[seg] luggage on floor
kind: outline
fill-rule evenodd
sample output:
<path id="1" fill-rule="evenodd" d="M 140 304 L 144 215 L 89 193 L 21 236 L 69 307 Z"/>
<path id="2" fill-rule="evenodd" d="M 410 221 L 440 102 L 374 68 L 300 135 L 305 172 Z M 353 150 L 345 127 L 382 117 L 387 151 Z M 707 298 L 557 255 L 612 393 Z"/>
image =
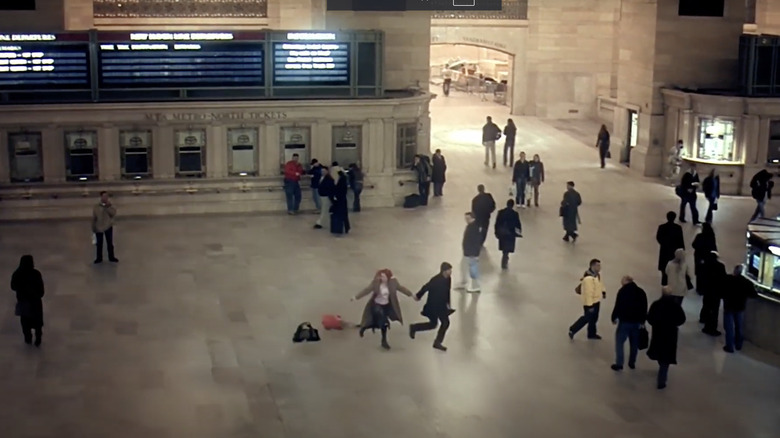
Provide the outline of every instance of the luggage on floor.
<path id="1" fill-rule="evenodd" d="M 341 330 L 344 328 L 342 318 L 338 315 L 324 315 L 322 318 L 322 325 L 324 329 L 329 330 Z"/>
<path id="2" fill-rule="evenodd" d="M 411 194 L 407 196 L 404 199 L 403 207 L 406 208 L 415 208 L 421 205 L 421 196 L 418 194 Z"/>
<path id="3" fill-rule="evenodd" d="M 294 334 L 293 339 L 293 343 L 308 342 L 313 342 L 320 341 L 320 337 L 317 330 L 312 327 L 311 323 L 307 322 L 302 322 L 297 328 Z"/>

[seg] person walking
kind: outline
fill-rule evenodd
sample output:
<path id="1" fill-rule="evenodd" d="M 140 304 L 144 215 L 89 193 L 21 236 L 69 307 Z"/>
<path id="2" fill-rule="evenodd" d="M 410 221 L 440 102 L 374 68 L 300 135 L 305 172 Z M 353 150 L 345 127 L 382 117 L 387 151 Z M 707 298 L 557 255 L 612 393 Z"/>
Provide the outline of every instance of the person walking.
<path id="1" fill-rule="evenodd" d="M 428 322 L 422 323 L 411 324 L 409 328 L 409 334 L 412 339 L 415 339 L 416 333 L 435 329 L 439 327 L 436 337 L 433 344 L 433 348 L 443 351 L 447 351 L 447 348 L 442 344 L 450 324 L 449 316 L 455 311 L 451 308 L 451 285 L 452 265 L 446 262 L 442 262 L 440 268 L 440 272 L 429 280 L 418 292 L 414 297 L 418 302 L 427 293 L 427 300 L 421 314 L 430 320 Z"/>
<path id="2" fill-rule="evenodd" d="M 479 273 L 479 257 L 483 242 L 482 233 L 473 213 L 469 212 L 465 214 L 466 224 L 462 244 L 463 255 L 460 266 L 461 274 L 461 281 L 457 288 L 464 289 L 468 292 L 476 293 L 480 292 Z"/>
<path id="3" fill-rule="evenodd" d="M 569 242 L 571 237 L 572 242 L 576 242 L 578 235 L 577 231 L 578 229 L 579 218 L 578 209 L 582 202 L 580 194 L 574 189 L 575 185 L 574 181 L 568 181 L 566 184 L 566 190 L 564 193 L 559 212 L 559 214 L 562 218 L 563 226 L 565 233 L 563 240 Z"/>
<path id="4" fill-rule="evenodd" d="M 702 183 L 702 192 L 708 202 L 708 209 L 705 218 L 705 223 L 712 223 L 713 217 L 713 212 L 718 209 L 718 202 L 720 195 L 720 179 L 716 172 L 717 171 L 713 168 L 708 176 L 704 180 Z"/>
<path id="5" fill-rule="evenodd" d="M 298 213 L 301 201 L 301 192 L 300 181 L 301 177 L 304 173 L 304 170 L 299 161 L 299 154 L 294 153 L 291 160 L 285 163 L 283 172 L 284 174 L 284 190 L 286 198 L 288 215 L 294 215 Z"/>
<path id="6" fill-rule="evenodd" d="M 379 329 L 381 333 L 381 345 L 386 351 L 391 348 L 387 340 L 387 333 L 391 321 L 397 321 L 403 325 L 403 319 L 397 293 L 400 292 L 409 297 L 413 297 L 413 293 L 400 284 L 389 268 L 378 271 L 369 285 L 350 300 L 353 301 L 358 300 L 370 294 L 370 299 L 366 304 L 363 311 L 359 333 L 362 338 L 367 329 Z"/>
<path id="7" fill-rule="evenodd" d="M 533 201 L 535 207 L 539 207 L 539 191 L 540 185 L 544 182 L 545 178 L 544 166 L 538 154 L 535 154 L 529 165 L 529 180 L 533 193 Z M 531 205 L 531 201 L 530 197 L 526 196 L 526 204 L 529 208 Z"/>
<path id="8" fill-rule="evenodd" d="M 697 193 L 696 193 L 700 180 L 694 163 L 691 163 L 689 168 L 682 176 L 680 184 L 676 189 L 676 193 L 681 200 L 680 205 L 679 221 L 683 224 L 687 222 L 685 218 L 686 214 L 685 206 L 689 204 L 694 225 L 699 225 L 699 214 L 696 203 L 697 201 Z"/>
<path id="9" fill-rule="evenodd" d="M 416 180 L 418 185 L 418 192 L 420 196 L 420 205 L 427 205 L 430 194 L 431 176 L 432 170 L 427 158 L 422 153 L 414 156 L 414 162 L 412 169 L 415 173 Z"/>
<path id="10" fill-rule="evenodd" d="M 681 305 L 684 298 L 689 290 L 693 288 L 690 277 L 690 272 L 686 258 L 686 254 L 684 249 L 680 248 L 675 251 L 674 258 L 668 262 L 664 272 L 668 281 L 663 286 L 669 289 L 669 294 Z"/>
<path id="11" fill-rule="evenodd" d="M 701 268 L 710 253 L 718 250 L 715 233 L 711 225 L 707 223 L 703 224 L 701 232 L 697 234 L 692 243 L 692 246 L 694 250 L 694 273 L 696 277 L 696 290 L 701 294 L 703 293 L 703 289 L 699 288 L 700 276 L 702 272 Z"/>
<path id="12" fill-rule="evenodd" d="M 312 199 L 314 203 L 316 211 L 319 214 L 322 210 L 322 204 L 321 197 L 319 193 L 319 185 L 322 178 L 322 166 L 317 159 L 312 159 L 310 165 L 310 169 L 308 173 L 311 177 L 310 186 L 312 194 Z"/>
<path id="13" fill-rule="evenodd" d="M 335 190 L 335 183 L 334 179 L 330 173 L 328 168 L 324 166 L 320 166 L 320 179 L 317 190 L 321 201 L 321 207 L 319 216 L 314 226 L 315 229 L 322 229 L 326 224 L 330 229 L 331 208 L 332 204 L 331 200 L 334 196 Z"/>
<path id="14" fill-rule="evenodd" d="M 96 257 L 93 264 L 103 263 L 103 244 L 105 239 L 109 261 L 116 264 L 119 260 L 115 256 L 113 240 L 113 231 L 114 219 L 117 213 L 116 209 L 112 204 L 109 196 L 106 191 L 100 191 L 100 201 L 97 205 L 93 207 L 91 228 L 95 236 L 96 250 Z"/>
<path id="15" fill-rule="evenodd" d="M 34 267 L 34 258 L 30 255 L 25 255 L 21 257 L 19 265 L 12 275 L 11 282 L 11 288 L 16 294 L 17 301 L 15 314 L 19 316 L 25 343 L 29 345 L 33 342 L 32 334 L 33 330 L 35 334 L 34 346 L 39 347 L 42 341 L 43 313 L 42 299 L 45 293 L 44 284 L 41 273 Z"/>
<path id="16" fill-rule="evenodd" d="M 486 123 L 482 129 L 482 142 L 485 149 L 485 166 L 489 166 L 492 162 L 492 167 L 496 169 L 496 151 L 495 142 L 501 138 L 502 132 L 500 128 L 492 121 L 492 117 L 488 116 L 486 118 Z"/>
<path id="17" fill-rule="evenodd" d="M 349 182 L 349 187 L 353 193 L 353 212 L 361 212 L 361 205 L 360 198 L 364 184 L 364 176 L 362 171 L 356 163 L 350 163 L 348 169 L 349 169 L 347 173 Z"/>
<path id="18" fill-rule="evenodd" d="M 613 324 L 617 325 L 615 336 L 616 359 L 611 368 L 616 371 L 622 370 L 624 362 L 624 345 L 627 339 L 629 343 L 629 354 L 628 365 L 630 369 L 635 369 L 639 345 L 640 331 L 647 318 L 648 305 L 646 292 L 636 284 L 631 276 L 626 275 L 621 280 L 622 287 L 617 294 L 611 317 Z"/>
<path id="19" fill-rule="evenodd" d="M 491 214 L 495 211 L 496 207 L 495 201 L 491 194 L 486 192 L 484 185 L 481 184 L 477 186 L 478 194 L 472 199 L 471 208 L 472 215 L 476 220 L 477 225 L 480 230 L 481 241 L 480 245 L 484 245 L 487 236 Z"/>
<path id="20" fill-rule="evenodd" d="M 501 265 L 501 269 L 505 270 L 508 269 L 509 254 L 514 253 L 516 242 L 516 238 L 522 238 L 522 226 L 518 212 L 514 208 L 515 205 L 513 200 L 509 199 L 506 204 L 506 207 L 498 212 L 495 224 L 495 235 L 498 240 L 498 247 L 502 254 Z"/>
<path id="21" fill-rule="evenodd" d="M 504 139 L 505 139 L 503 153 L 503 165 L 506 166 L 514 164 L 514 151 L 517 129 L 512 119 L 508 119 L 505 127 L 503 131 Z"/>
<path id="22" fill-rule="evenodd" d="M 757 292 L 754 284 L 742 275 L 743 266 L 737 265 L 729 278 L 728 287 L 724 289 L 723 305 L 724 309 L 723 316 L 723 322 L 726 344 L 722 349 L 728 353 L 734 353 L 735 349 L 738 351 L 742 349 L 744 338 L 744 314 L 748 298 L 753 298 L 757 296 Z"/>
<path id="23" fill-rule="evenodd" d="M 749 222 L 752 222 L 759 218 L 765 217 L 765 207 L 767 200 L 771 199 L 772 191 L 774 184 L 772 180 L 774 175 L 764 169 L 754 175 L 750 182 L 751 194 L 756 201 L 756 208 Z"/>
<path id="24" fill-rule="evenodd" d="M 726 270 L 724 264 L 719 261 L 719 256 L 717 251 L 712 251 L 705 259 L 701 269 L 702 270 L 700 290 L 703 293 L 702 306 L 700 314 L 700 322 L 704 324 L 702 332 L 710 336 L 716 337 L 721 335 L 721 332 L 717 330 L 720 310 L 720 302 L 722 298 L 722 291 L 723 285 L 728 281 Z"/>
<path id="25" fill-rule="evenodd" d="M 656 236 L 656 240 L 659 245 L 658 269 L 662 274 L 662 286 L 667 285 L 667 278 L 666 269 L 669 262 L 675 258 L 675 252 L 679 249 L 685 249 L 684 234 L 681 226 L 675 223 L 677 215 L 674 211 L 669 211 L 666 215 L 667 222 L 658 226 Z"/>
<path id="26" fill-rule="evenodd" d="M 604 124 L 602 124 L 598 133 L 597 138 L 596 147 L 598 148 L 601 168 L 605 168 L 605 160 L 610 157 L 610 136 L 609 132 Z"/>
<path id="27" fill-rule="evenodd" d="M 685 314 L 682 308 L 666 288 L 665 288 L 661 297 L 650 306 L 647 317 L 647 322 L 652 328 L 651 338 L 647 354 L 650 359 L 658 362 L 659 368 L 657 379 L 657 389 L 664 389 L 667 384 L 669 366 L 677 363 L 676 357 L 678 336 L 678 327 L 684 324 L 686 320 Z"/>
<path id="28" fill-rule="evenodd" d="M 437 148 L 432 158 L 432 178 L 434 193 L 434 197 L 439 197 L 443 196 L 443 187 L 446 181 L 446 173 L 447 167 L 445 158 L 442 154 L 440 149 Z"/>
<path id="29" fill-rule="evenodd" d="M 333 194 L 331 198 L 331 204 L 330 225 L 331 233 L 338 236 L 348 234 L 351 228 L 349 219 L 347 193 L 348 195 L 348 186 L 347 177 L 343 170 L 338 165 L 338 163 L 334 163 L 331 167 L 331 173 L 334 179 L 334 185 Z"/>
<path id="30" fill-rule="evenodd" d="M 526 186 L 530 178 L 530 163 L 526 160 L 526 156 L 525 152 L 520 152 L 519 159 L 514 165 L 513 170 L 512 182 L 515 184 L 516 194 L 516 198 L 515 200 L 518 206 L 525 208 L 526 196 Z"/>
<path id="31" fill-rule="evenodd" d="M 597 323 L 599 315 L 600 300 L 606 298 L 606 289 L 600 277 L 601 267 L 601 262 L 597 259 L 591 259 L 588 270 L 584 273 L 576 290 L 581 297 L 583 304 L 583 315 L 570 326 L 568 333 L 569 338 L 572 340 L 577 332 L 587 325 L 587 335 L 588 339 L 601 340 L 601 336 L 597 332 Z"/>

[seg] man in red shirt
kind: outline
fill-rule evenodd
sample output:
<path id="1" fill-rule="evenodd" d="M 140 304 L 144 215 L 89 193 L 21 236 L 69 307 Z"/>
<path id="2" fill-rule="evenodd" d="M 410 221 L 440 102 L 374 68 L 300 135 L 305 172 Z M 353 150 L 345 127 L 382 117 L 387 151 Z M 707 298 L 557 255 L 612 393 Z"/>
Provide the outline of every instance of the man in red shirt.
<path id="1" fill-rule="evenodd" d="M 299 163 L 299 156 L 297 153 L 292 155 L 292 160 L 288 161 L 284 166 L 284 189 L 286 197 L 288 215 L 293 215 L 297 213 L 299 209 L 301 201 L 301 196 L 300 179 L 304 172 L 303 166 Z"/>

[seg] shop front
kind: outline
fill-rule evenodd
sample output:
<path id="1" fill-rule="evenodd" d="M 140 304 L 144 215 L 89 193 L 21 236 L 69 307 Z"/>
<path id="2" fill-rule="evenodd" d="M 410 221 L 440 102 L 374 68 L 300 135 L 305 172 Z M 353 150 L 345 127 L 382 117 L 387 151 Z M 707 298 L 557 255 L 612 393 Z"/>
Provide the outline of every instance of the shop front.
<path id="1" fill-rule="evenodd" d="M 748 225 L 747 236 L 747 255 L 745 263 L 744 275 L 754 283 L 759 294 L 757 299 L 749 301 L 746 311 L 746 338 L 759 347 L 780 354 L 780 219 L 767 219 L 758 220 Z"/>

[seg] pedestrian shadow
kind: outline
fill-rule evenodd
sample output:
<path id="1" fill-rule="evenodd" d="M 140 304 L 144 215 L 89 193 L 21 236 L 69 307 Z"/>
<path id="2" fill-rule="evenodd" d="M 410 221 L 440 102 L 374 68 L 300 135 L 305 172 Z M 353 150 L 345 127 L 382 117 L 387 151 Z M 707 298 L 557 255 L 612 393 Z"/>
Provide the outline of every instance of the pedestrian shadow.
<path id="1" fill-rule="evenodd" d="M 478 333 L 477 316 L 477 307 L 480 297 L 480 293 L 464 293 L 460 294 L 457 311 L 458 319 L 458 324 L 462 335 L 461 338 L 463 347 L 468 351 L 473 350 L 476 346 L 476 342 Z"/>

